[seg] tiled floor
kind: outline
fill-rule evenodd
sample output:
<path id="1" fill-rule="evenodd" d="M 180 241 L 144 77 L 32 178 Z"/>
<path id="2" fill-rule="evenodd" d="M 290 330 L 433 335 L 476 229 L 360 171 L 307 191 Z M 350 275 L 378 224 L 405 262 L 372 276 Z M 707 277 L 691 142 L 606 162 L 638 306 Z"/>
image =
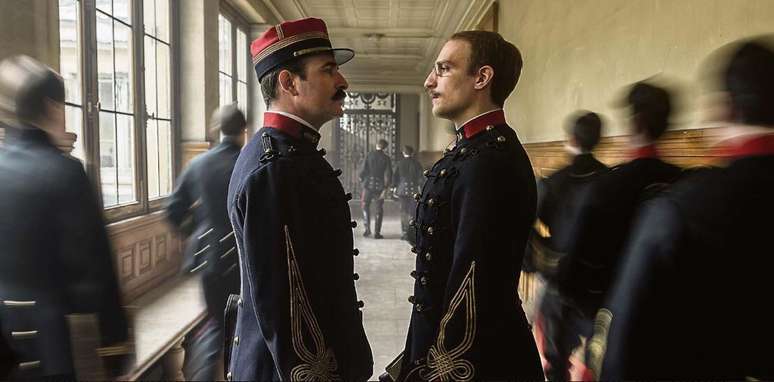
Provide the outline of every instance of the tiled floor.
<path id="1" fill-rule="evenodd" d="M 382 232 L 384 239 L 378 240 L 362 237 L 363 228 L 359 225 L 355 232 L 355 247 L 359 249 L 361 254 L 356 258 L 355 266 L 360 278 L 356 283 L 359 298 L 365 302 L 364 313 L 364 324 L 374 357 L 374 380 L 384 371 L 384 367 L 403 350 L 411 312 L 411 305 L 407 299 L 413 292 L 413 280 L 409 275 L 414 268 L 415 256 L 410 251 L 410 246 L 407 242 L 400 240 L 400 223 L 398 217 L 387 217 Z M 359 223 L 363 220 L 358 218 Z"/>

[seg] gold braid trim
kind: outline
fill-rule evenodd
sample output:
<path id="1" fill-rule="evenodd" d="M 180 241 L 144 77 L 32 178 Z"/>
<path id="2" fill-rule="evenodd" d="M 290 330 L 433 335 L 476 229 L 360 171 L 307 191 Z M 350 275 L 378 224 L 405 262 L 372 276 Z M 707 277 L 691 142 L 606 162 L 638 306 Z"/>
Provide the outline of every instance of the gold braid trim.
<path id="1" fill-rule="evenodd" d="M 594 375 L 594 378 L 597 379 L 601 376 L 602 366 L 606 351 L 609 328 L 613 318 L 612 312 L 607 309 L 600 309 L 597 313 L 594 324 L 593 336 L 589 341 L 589 359 L 587 365 Z"/>
<path id="2" fill-rule="evenodd" d="M 337 371 L 337 362 L 332 349 L 327 347 L 317 320 L 310 303 L 296 259 L 288 227 L 284 226 L 285 239 L 287 251 L 290 297 L 291 334 L 293 348 L 297 356 L 301 359 L 302 363 L 292 368 L 290 375 L 291 381 L 329 381 L 340 380 Z M 308 348 L 304 336 L 305 332 L 310 336 L 313 344 L 313 350 Z"/>
<path id="3" fill-rule="evenodd" d="M 475 375 L 475 367 L 471 362 L 462 358 L 463 354 L 472 347 L 476 333 L 476 309 L 475 286 L 475 261 L 473 261 L 467 274 L 450 302 L 448 311 L 441 320 L 438 338 L 435 345 L 431 346 L 427 358 L 428 374 L 419 373 L 424 379 L 436 381 L 472 381 Z M 462 341 L 450 349 L 446 348 L 446 328 L 448 324 L 464 303 L 465 329 Z"/>

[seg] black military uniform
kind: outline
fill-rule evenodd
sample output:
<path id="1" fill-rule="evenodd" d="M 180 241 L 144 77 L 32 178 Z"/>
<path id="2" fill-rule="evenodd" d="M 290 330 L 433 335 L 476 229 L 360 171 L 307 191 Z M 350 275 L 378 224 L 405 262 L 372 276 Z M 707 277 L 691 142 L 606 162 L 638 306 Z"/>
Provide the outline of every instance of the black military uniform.
<path id="1" fill-rule="evenodd" d="M 227 209 L 227 199 L 229 183 L 234 165 L 240 152 L 240 146 L 230 137 L 225 137 L 221 143 L 209 151 L 193 159 L 178 181 L 178 186 L 170 196 L 167 208 L 168 218 L 171 224 L 179 229 L 184 230 L 185 221 L 191 217 L 194 221 L 195 227 L 186 244 L 184 269 L 188 272 L 201 272 L 205 299 L 209 314 L 222 326 L 225 305 L 229 295 L 238 293 L 239 283 L 238 257 L 232 228 Z"/>
<path id="2" fill-rule="evenodd" d="M 568 233 L 567 246 L 567 253 L 560 261 L 557 278 L 555 283 L 563 298 L 577 307 L 591 320 L 602 303 L 618 264 L 624 244 L 629 234 L 635 214 L 643 201 L 658 193 L 680 176 L 681 168 L 660 160 L 654 145 L 639 148 L 633 152 L 634 160 L 612 168 L 610 172 L 601 177 L 579 197 L 578 205 L 570 224 L 572 231 Z"/>
<path id="3" fill-rule="evenodd" d="M 131 352 L 127 319 L 123 310 L 109 242 L 96 196 L 80 162 L 64 155 L 49 139 L 44 131 L 31 126 L 6 129 L 6 146 L 0 150 L 0 241 L 2 245 L 0 268 L 0 321 L 3 325 L 3 335 L 15 353 L 19 363 L 11 379 L 36 378 L 50 376 L 75 377 L 67 315 L 74 313 L 95 313 L 99 315 L 101 349 L 98 354 L 113 358 L 124 357 Z"/>
<path id="4" fill-rule="evenodd" d="M 363 186 L 363 191 L 361 203 L 365 227 L 364 237 L 370 235 L 370 219 L 371 215 L 370 211 L 371 203 L 375 202 L 376 210 L 374 226 L 374 235 L 379 238 L 383 219 L 384 190 L 387 188 L 392 177 L 392 167 L 390 157 L 382 150 L 378 149 L 369 153 L 366 158 L 360 172 L 359 177 Z"/>
<path id="5" fill-rule="evenodd" d="M 396 187 L 396 195 L 400 198 L 401 208 L 401 227 L 403 235 L 407 237 L 409 229 L 409 222 L 415 210 L 416 204 L 414 198 L 414 194 L 419 193 L 423 178 L 422 174 L 423 170 L 420 164 L 412 154 L 398 161 L 396 168 L 393 174 L 392 184 Z"/>
<path id="6" fill-rule="evenodd" d="M 539 316 L 536 320 L 538 330 L 543 332 L 545 341 L 542 345 L 542 351 L 549 364 L 548 370 L 549 380 L 565 380 L 569 355 L 580 343 L 580 335 L 591 336 L 591 321 L 574 306 L 565 304 L 554 284 L 559 261 L 566 251 L 567 233 L 572 231 L 572 219 L 578 195 L 596 179 L 607 172 L 608 168 L 590 153 L 582 153 L 574 157 L 571 164 L 557 171 L 539 183 L 538 222 L 532 236 L 526 256 L 529 260 L 533 269 L 541 274 L 548 283 L 540 303 Z"/>
<path id="7" fill-rule="evenodd" d="M 724 168 L 701 171 L 675 184 L 666 194 L 649 204 L 640 216 L 619 275 L 605 308 L 599 311 L 592 348 L 595 369 L 603 380 L 644 379 L 678 379 L 771 380 L 774 376 L 774 353 L 771 349 L 774 336 L 767 304 L 771 297 L 770 275 L 774 264 L 771 254 L 771 218 L 774 212 L 774 134 L 747 138 L 733 150 L 737 159 Z"/>
<path id="8" fill-rule="evenodd" d="M 354 256 L 359 252 L 353 248 L 352 230 L 356 225 L 351 219 L 348 203 L 352 196 L 345 193 L 339 180 L 340 170 L 333 170 L 323 156 L 325 151 L 316 149 L 320 136 L 316 131 L 286 116 L 266 111 L 264 126 L 242 151 L 233 172 L 228 198 L 231 219 L 239 249 L 242 285 L 228 376 L 236 380 L 328 380 L 365 381 L 371 376 L 373 367 L 372 357 L 362 324 L 361 302 L 357 300 L 354 283 L 359 278 L 353 271 Z"/>
<path id="9" fill-rule="evenodd" d="M 458 143 L 426 172 L 427 180 L 421 193 L 417 195 L 418 207 L 413 224 L 417 230 L 417 245 L 411 250 L 417 254 L 414 295 L 408 299 L 414 305 L 405 349 L 401 357 L 387 368 L 391 375 L 399 374 L 397 380 L 453 380 L 458 381 L 483 380 L 543 379 L 539 356 L 517 292 L 520 270 L 529 229 L 535 218 L 535 181 L 529 160 L 514 131 L 506 124 L 502 109 L 481 115 L 458 129 Z"/>

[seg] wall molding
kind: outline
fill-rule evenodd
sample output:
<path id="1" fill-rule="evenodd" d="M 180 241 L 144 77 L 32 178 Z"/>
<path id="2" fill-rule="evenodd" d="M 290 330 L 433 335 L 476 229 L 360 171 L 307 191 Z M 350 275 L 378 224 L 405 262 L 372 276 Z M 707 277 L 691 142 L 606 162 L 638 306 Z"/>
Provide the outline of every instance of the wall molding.
<path id="1" fill-rule="evenodd" d="M 666 161 L 682 167 L 692 167 L 716 164 L 720 159 L 713 151 L 713 146 L 719 141 L 721 130 L 717 128 L 704 128 L 698 129 L 667 131 L 657 145 L 662 157 Z M 567 164 L 570 158 L 564 147 L 565 141 L 552 141 L 550 142 L 528 143 L 523 145 L 529 156 L 536 175 L 541 176 L 546 176 Z M 617 136 L 613 137 L 603 137 L 600 143 L 594 151 L 594 155 L 601 161 L 610 166 L 618 164 L 629 159 L 628 136 Z"/>

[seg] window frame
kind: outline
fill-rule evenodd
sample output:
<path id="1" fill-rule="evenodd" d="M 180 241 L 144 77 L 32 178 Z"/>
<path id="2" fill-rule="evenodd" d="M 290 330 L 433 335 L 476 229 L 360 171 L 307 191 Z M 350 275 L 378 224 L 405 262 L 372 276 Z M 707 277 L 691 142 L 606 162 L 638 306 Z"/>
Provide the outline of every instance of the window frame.
<path id="1" fill-rule="evenodd" d="M 251 89 L 255 81 L 254 76 L 250 74 L 252 68 L 250 47 L 251 41 L 249 22 L 231 5 L 221 0 L 219 15 L 225 18 L 231 23 L 231 75 L 223 73 L 218 66 L 218 81 L 220 81 L 220 76 L 223 75 L 229 76 L 231 80 L 231 98 L 232 102 L 238 102 L 238 85 L 240 82 L 246 84 L 246 97 L 244 111 L 245 117 L 247 121 L 252 121 L 253 106 L 253 93 Z M 245 81 L 240 81 L 238 74 L 237 31 L 242 31 L 245 35 Z M 220 51 L 220 46 L 217 50 Z"/>
<path id="2" fill-rule="evenodd" d="M 101 106 L 99 98 L 97 27 L 97 9 L 95 0 L 79 0 L 77 4 L 80 20 L 77 33 L 81 43 L 79 55 L 80 62 L 82 127 L 79 138 L 83 143 L 84 158 L 86 171 L 98 196 L 98 201 L 108 222 L 114 222 L 155 212 L 163 208 L 167 195 L 150 200 L 147 185 L 148 178 L 147 159 L 147 142 L 146 125 L 149 117 L 147 112 L 144 86 L 145 74 L 145 35 L 143 11 L 144 1 L 130 0 L 131 30 L 132 89 L 134 146 L 133 150 L 134 181 L 135 201 L 105 207 L 101 182 L 100 165 L 100 131 L 99 118 Z M 181 162 L 179 116 L 180 107 L 179 54 L 179 6 L 177 1 L 171 0 L 169 4 L 170 80 L 170 93 L 171 163 L 173 183 L 178 174 Z"/>

